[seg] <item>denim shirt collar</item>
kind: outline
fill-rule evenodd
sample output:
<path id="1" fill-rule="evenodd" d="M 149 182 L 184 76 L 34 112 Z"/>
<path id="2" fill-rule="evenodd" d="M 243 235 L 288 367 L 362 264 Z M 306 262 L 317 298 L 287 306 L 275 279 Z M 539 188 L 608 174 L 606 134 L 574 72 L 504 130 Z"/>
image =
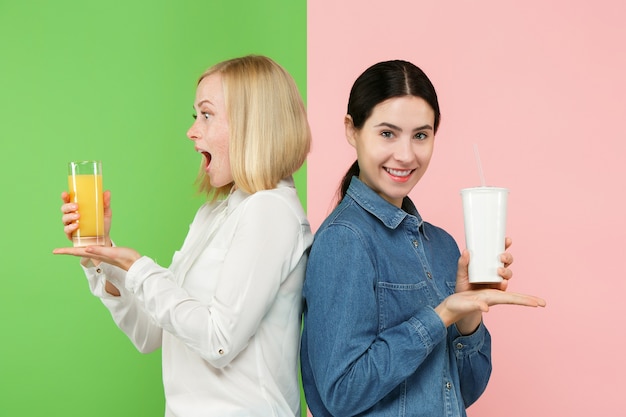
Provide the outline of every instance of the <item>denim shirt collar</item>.
<path id="1" fill-rule="evenodd" d="M 427 237 L 424 226 L 425 224 L 414 204 L 408 196 L 404 197 L 402 204 L 402 208 L 398 208 L 384 199 L 369 187 L 362 182 L 357 176 L 353 176 L 346 194 L 365 210 L 377 218 L 387 227 L 391 229 L 396 229 L 407 217 L 411 217 L 415 219 L 418 229 Z"/>

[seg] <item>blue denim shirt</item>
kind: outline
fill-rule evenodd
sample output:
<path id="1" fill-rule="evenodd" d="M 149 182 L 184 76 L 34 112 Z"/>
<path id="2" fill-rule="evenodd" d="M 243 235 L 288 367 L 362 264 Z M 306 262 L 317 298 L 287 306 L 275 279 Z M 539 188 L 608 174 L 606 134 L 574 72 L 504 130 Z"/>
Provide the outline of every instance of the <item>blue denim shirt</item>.
<path id="1" fill-rule="evenodd" d="M 462 336 L 453 324 L 447 329 L 433 308 L 454 291 L 459 251 L 457 244 L 447 232 L 423 221 L 410 199 L 405 197 L 402 210 L 387 202 L 354 176 L 347 195 L 317 231 L 308 262 L 304 290 L 305 306 L 301 353 L 302 379 L 307 402 L 314 417 L 383 416 L 466 416 L 465 408 L 477 400 L 486 387 L 491 371 L 491 337 L 482 323 L 472 335 Z"/>

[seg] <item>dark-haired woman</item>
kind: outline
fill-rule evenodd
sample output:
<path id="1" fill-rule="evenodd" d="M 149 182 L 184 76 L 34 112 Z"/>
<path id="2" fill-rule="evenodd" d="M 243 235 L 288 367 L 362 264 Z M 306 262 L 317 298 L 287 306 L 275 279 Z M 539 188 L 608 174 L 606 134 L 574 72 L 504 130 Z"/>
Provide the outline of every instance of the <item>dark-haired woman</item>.
<path id="1" fill-rule="evenodd" d="M 476 288 L 468 283 L 469 252 L 461 254 L 455 241 L 446 231 L 424 221 L 408 195 L 426 171 L 432 154 L 440 116 L 436 92 L 428 77 L 417 66 L 405 61 L 388 61 L 372 65 L 356 80 L 351 90 L 345 122 L 346 139 L 356 149 L 357 159 L 341 182 L 339 204 L 317 231 L 308 262 L 304 290 L 305 304 L 301 356 L 302 376 L 307 403 L 314 417 L 337 416 L 466 416 L 465 409 L 479 398 L 486 387 L 491 371 L 491 339 L 482 321 L 482 313 L 495 304 L 545 306 L 541 298 L 503 291 L 512 274 L 509 267 L 514 258 L 507 252 L 500 256 L 505 266 L 498 271 L 504 282 L 497 288 Z"/>

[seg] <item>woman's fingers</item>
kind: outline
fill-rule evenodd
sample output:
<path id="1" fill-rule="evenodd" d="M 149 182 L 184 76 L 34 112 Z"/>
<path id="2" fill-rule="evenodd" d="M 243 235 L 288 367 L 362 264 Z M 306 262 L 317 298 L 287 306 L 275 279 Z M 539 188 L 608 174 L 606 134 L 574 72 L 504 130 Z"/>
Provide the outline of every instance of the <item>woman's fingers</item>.
<path id="1" fill-rule="evenodd" d="M 447 326 L 457 322 L 477 312 L 487 312 L 491 306 L 506 304 L 531 307 L 546 307 L 546 301 L 539 297 L 518 293 L 506 292 L 498 289 L 490 288 L 474 290 L 455 293 L 449 296 L 440 304 L 434 309 Z"/>
<path id="2" fill-rule="evenodd" d="M 80 214 L 79 213 L 75 211 L 70 211 L 72 212 L 67 212 L 62 215 L 62 221 L 65 226 L 75 223 L 80 218 Z"/>
<path id="3" fill-rule="evenodd" d="M 514 259 L 512 254 L 508 252 L 506 252 L 500 255 L 500 260 L 504 265 L 505 268 L 507 268 L 513 263 Z"/>
<path id="4" fill-rule="evenodd" d="M 82 247 L 58 248 L 53 250 L 53 254 L 62 255 L 69 255 L 87 258 L 117 266 L 127 271 L 133 263 L 141 257 L 139 253 L 133 249 L 129 248 L 119 247 L 93 246 Z"/>
<path id="5" fill-rule="evenodd" d="M 77 212 L 78 206 L 76 203 L 70 203 L 70 194 L 65 191 L 61 193 L 61 198 L 63 203 L 61 207 L 62 217 L 62 222 L 64 226 L 64 232 L 70 241 L 73 233 L 77 230 L 79 226 L 77 221 L 81 215 Z"/>
<path id="6" fill-rule="evenodd" d="M 518 293 L 506 292 L 493 289 L 478 290 L 483 293 L 484 301 L 490 306 L 494 305 L 509 304 L 534 307 L 546 307 L 546 301 L 539 297 Z"/>
<path id="7" fill-rule="evenodd" d="M 53 250 L 53 254 L 72 255 L 72 256 L 85 257 L 89 257 L 84 247 L 65 247 L 63 248 L 58 248 Z"/>

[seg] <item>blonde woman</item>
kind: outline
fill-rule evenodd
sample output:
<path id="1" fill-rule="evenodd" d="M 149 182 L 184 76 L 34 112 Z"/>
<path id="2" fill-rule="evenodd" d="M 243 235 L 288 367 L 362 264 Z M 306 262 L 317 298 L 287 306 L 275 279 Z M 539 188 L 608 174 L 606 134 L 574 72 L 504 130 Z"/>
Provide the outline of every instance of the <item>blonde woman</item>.
<path id="1" fill-rule="evenodd" d="M 162 347 L 166 416 L 188 417 L 195 416 L 294 416 L 300 414 L 300 398 L 297 374 L 301 309 L 301 294 L 308 248 L 313 240 L 310 228 L 296 193 L 292 175 L 304 162 L 310 148 L 310 132 L 303 103 L 293 79 L 279 64 L 264 56 L 247 56 L 218 63 L 199 78 L 194 105 L 196 119 L 187 134 L 202 157 L 199 187 L 209 195 L 209 201 L 198 210 L 181 249 L 174 254 L 171 265 L 166 269 L 131 248 L 113 247 L 109 235 L 111 215 L 109 191 L 104 196 L 107 221 L 107 247 L 58 248 L 53 253 L 79 256 L 92 291 L 110 311 L 119 328 L 127 334 L 140 352 L 148 353 Z M 70 238 L 81 212 L 64 191 L 62 209 L 65 234 Z"/>

